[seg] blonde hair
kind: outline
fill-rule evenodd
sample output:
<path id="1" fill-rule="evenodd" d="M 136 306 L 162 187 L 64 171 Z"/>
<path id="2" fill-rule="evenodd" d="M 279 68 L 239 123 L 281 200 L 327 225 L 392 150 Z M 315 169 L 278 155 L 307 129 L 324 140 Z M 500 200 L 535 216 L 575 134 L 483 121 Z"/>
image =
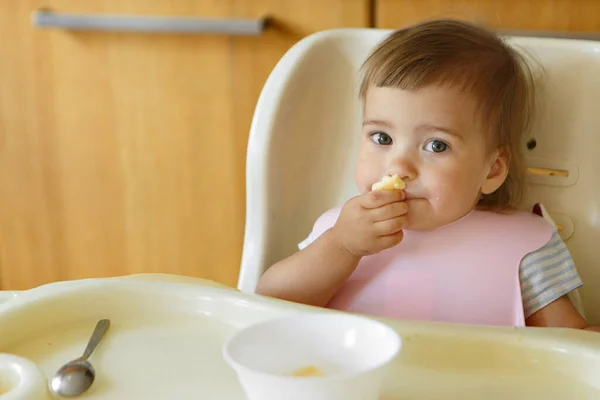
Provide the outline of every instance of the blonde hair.
<path id="1" fill-rule="evenodd" d="M 362 80 L 360 84 L 360 98 L 364 101 L 369 87 L 394 87 L 406 90 L 415 90 L 434 84 L 456 86 L 476 97 L 479 106 L 480 120 L 487 131 L 486 142 L 490 150 L 499 149 L 509 164 L 508 175 L 499 189 L 487 195 L 481 195 L 477 208 L 497 211 L 513 209 L 518 206 L 523 196 L 524 180 L 524 166 L 521 150 L 521 140 L 530 127 L 535 100 L 532 71 L 525 56 L 507 44 L 493 32 L 479 26 L 463 21 L 446 19 L 425 22 L 395 31 L 376 47 L 362 66 Z"/>

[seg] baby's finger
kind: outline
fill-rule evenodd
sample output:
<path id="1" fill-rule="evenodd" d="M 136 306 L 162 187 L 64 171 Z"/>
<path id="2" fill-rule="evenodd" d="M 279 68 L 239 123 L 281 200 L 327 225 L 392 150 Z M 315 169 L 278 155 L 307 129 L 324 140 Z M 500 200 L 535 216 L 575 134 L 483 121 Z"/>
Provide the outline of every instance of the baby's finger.
<path id="1" fill-rule="evenodd" d="M 384 236 L 393 234 L 401 231 L 406 224 L 406 220 L 407 220 L 406 216 L 401 216 L 382 221 L 376 222 L 374 226 L 375 227 L 375 231 L 378 236 Z"/>
<path id="2" fill-rule="evenodd" d="M 401 190 L 393 189 L 391 190 L 383 190 L 371 191 L 360 196 L 359 199 L 359 203 L 363 208 L 370 209 L 378 208 L 387 204 L 404 200 L 406 194 Z"/>
<path id="3" fill-rule="evenodd" d="M 408 204 L 402 201 L 400 202 L 394 202 L 378 208 L 372 209 L 368 211 L 369 215 L 374 222 L 382 221 L 402 216 L 408 212 Z"/>
<path id="4" fill-rule="evenodd" d="M 401 230 L 397 232 L 392 234 L 380 237 L 378 243 L 380 245 L 382 250 L 390 248 L 398 244 L 402 241 L 403 237 L 403 231 Z"/>

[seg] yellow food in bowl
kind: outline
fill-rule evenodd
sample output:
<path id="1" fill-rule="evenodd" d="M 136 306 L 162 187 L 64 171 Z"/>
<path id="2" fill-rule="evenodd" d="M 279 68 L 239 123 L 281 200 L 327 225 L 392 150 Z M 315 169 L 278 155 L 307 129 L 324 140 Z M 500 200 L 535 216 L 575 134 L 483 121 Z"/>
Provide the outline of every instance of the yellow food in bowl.
<path id="1" fill-rule="evenodd" d="M 295 377 L 317 377 L 324 376 L 324 375 L 317 367 L 313 366 L 308 366 L 301 368 L 293 373 L 292 376 Z"/>

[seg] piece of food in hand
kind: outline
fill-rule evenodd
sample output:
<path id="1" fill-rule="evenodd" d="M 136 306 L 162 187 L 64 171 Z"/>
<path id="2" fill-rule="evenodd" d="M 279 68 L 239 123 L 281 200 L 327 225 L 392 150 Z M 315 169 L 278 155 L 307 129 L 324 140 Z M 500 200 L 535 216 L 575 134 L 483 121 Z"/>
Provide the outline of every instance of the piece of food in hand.
<path id="1" fill-rule="evenodd" d="M 373 184 L 372 189 L 373 191 L 378 190 L 404 189 L 406 185 L 396 173 L 395 175 L 388 175 L 383 177 L 380 181 Z"/>
<path id="2" fill-rule="evenodd" d="M 295 371 L 292 375 L 292 376 L 297 377 L 317 377 L 324 376 L 324 375 L 317 367 L 313 366 L 307 366 Z"/>

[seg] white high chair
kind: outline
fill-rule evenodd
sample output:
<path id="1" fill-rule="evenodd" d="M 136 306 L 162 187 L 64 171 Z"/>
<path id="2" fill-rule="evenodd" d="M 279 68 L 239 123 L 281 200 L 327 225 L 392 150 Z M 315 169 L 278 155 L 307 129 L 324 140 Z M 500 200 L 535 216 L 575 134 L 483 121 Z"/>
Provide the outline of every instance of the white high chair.
<path id="1" fill-rule="evenodd" d="M 245 292 L 254 292 L 258 280 L 267 267 L 296 251 L 298 243 L 308 236 L 317 217 L 327 209 L 341 204 L 350 197 L 358 193 L 353 180 L 353 165 L 361 123 L 361 109 L 357 95 L 358 69 L 370 50 L 391 31 L 372 29 L 336 29 L 315 34 L 300 41 L 287 52 L 272 72 L 264 87 L 258 102 L 251 128 L 247 156 L 247 211 L 244 247 L 238 288 Z M 596 175 L 600 170 L 600 155 L 596 153 L 595 145 L 600 145 L 600 130 L 598 120 L 600 109 L 600 42 L 550 38 L 510 37 L 510 43 L 525 50 L 544 66 L 540 96 L 541 109 L 530 137 L 523 144 L 529 168 L 527 204 L 541 202 L 555 221 L 574 258 L 584 284 L 582 291 L 583 305 L 590 323 L 600 324 L 600 269 L 597 265 L 600 254 L 600 181 Z"/>

